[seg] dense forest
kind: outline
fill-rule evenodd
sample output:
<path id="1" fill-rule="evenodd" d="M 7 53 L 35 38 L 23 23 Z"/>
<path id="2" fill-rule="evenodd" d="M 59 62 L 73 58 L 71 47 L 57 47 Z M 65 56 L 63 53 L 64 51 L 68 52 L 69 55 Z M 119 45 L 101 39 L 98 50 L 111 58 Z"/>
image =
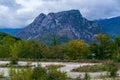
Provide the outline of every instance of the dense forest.
<path id="1" fill-rule="evenodd" d="M 109 36 L 105 34 L 100 34 L 96 36 L 95 41 L 96 42 L 86 43 L 82 40 L 76 40 L 70 41 L 66 43 L 63 43 L 59 45 L 57 45 L 57 40 L 54 36 L 53 39 L 53 44 L 52 46 L 48 46 L 47 44 L 35 41 L 29 41 L 21 40 L 4 33 L 0 33 L 0 58 L 13 59 L 17 60 L 20 59 L 39 59 L 37 60 L 46 59 L 50 59 L 57 60 L 55 59 L 64 60 L 79 60 L 83 59 L 98 60 L 111 60 L 120 61 L 120 37 L 115 37 L 117 38 L 113 39 Z"/>

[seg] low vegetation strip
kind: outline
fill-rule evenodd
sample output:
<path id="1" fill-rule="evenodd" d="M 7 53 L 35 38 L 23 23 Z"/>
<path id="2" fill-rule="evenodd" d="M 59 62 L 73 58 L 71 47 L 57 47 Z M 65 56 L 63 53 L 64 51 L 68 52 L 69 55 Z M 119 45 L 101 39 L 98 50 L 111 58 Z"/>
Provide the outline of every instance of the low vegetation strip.
<path id="1" fill-rule="evenodd" d="M 72 72 L 102 72 L 107 70 L 107 66 L 103 65 L 87 65 L 85 66 L 81 66 L 77 68 L 72 69 Z"/>
<path id="2" fill-rule="evenodd" d="M 66 65 L 58 64 L 60 65 L 56 65 L 50 64 L 52 65 L 47 65 L 46 68 L 48 69 L 52 67 L 53 68 L 57 69 L 65 66 Z"/>

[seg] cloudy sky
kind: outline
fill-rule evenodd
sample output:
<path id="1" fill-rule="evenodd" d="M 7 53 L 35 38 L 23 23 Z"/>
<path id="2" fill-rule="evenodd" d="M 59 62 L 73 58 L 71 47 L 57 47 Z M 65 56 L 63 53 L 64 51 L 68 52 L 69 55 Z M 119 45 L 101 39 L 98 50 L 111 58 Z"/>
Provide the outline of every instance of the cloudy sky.
<path id="1" fill-rule="evenodd" d="M 120 0 L 0 0 L 0 28 L 19 28 L 24 27 L 33 21 L 33 19 L 41 13 L 46 13 L 46 14 L 50 12 L 57 12 L 67 10 L 76 9 L 80 10 L 81 14 L 85 17 L 90 20 L 98 19 L 107 18 L 118 16 L 120 16 Z"/>

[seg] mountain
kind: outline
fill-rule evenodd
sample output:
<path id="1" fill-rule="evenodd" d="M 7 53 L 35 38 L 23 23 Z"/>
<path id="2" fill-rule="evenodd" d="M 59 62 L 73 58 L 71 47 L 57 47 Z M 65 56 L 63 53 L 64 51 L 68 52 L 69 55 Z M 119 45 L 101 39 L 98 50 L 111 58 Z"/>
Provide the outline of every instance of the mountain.
<path id="1" fill-rule="evenodd" d="M 9 34 L 14 35 L 19 31 L 22 29 L 16 29 L 6 28 L 2 28 L 1 30 L 0 28 L 0 32 L 4 32 Z"/>
<path id="2" fill-rule="evenodd" d="M 64 42 L 66 42 L 70 40 L 78 39 L 82 39 L 88 42 L 91 41 L 93 41 L 95 36 L 99 33 L 103 33 L 103 31 L 101 27 L 95 22 L 94 21 L 90 21 L 83 17 L 82 16 L 79 10 L 70 10 L 68 11 L 64 11 L 56 13 L 50 13 L 47 15 L 46 15 L 43 13 L 42 13 L 38 16 L 36 17 L 34 21 L 16 34 L 16 37 L 23 39 L 30 40 L 36 40 L 43 41 L 49 44 L 51 43 L 53 36 L 57 36 L 56 37 L 59 43 Z"/>
<path id="3" fill-rule="evenodd" d="M 106 33 L 113 36 L 113 37 L 116 36 L 120 36 L 120 16 L 118 17 L 116 17 L 108 19 L 96 20 L 96 22 L 100 24 Z"/>

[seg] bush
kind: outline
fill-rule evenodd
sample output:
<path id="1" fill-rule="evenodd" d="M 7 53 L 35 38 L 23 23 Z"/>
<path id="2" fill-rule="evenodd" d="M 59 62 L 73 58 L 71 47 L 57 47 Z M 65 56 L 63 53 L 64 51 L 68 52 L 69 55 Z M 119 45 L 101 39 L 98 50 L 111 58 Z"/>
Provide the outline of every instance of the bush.
<path id="1" fill-rule="evenodd" d="M 88 65 L 84 66 L 81 66 L 72 70 L 74 72 L 98 72 L 107 71 L 107 66 L 101 65 Z"/>
<path id="2" fill-rule="evenodd" d="M 32 77 L 32 79 L 35 80 L 48 80 L 48 78 L 47 71 L 43 68 L 39 66 L 34 68 L 32 74 L 33 72 Z"/>
<path id="3" fill-rule="evenodd" d="M 66 66 L 64 65 L 60 65 L 62 64 L 56 65 L 50 64 L 52 65 L 47 65 L 46 68 L 48 69 L 52 68 L 56 69 Z"/>
<path id="4" fill-rule="evenodd" d="M 3 78 L 4 76 L 4 72 L 1 72 L 0 74 L 0 78 Z"/>
<path id="5" fill-rule="evenodd" d="M 68 80 L 68 78 L 65 72 L 61 72 L 56 69 L 53 68 L 55 67 L 51 68 L 50 67 L 48 74 L 48 80 Z"/>
<path id="6" fill-rule="evenodd" d="M 91 77 L 90 76 L 88 73 L 85 73 L 84 78 L 84 80 L 90 80 Z"/>
<path id="7" fill-rule="evenodd" d="M 12 65 L 18 64 L 18 57 L 14 56 L 15 57 L 11 57 L 10 62 L 11 66 Z"/>
<path id="8" fill-rule="evenodd" d="M 108 73 L 109 77 L 116 77 L 117 76 L 117 72 L 118 70 L 115 64 L 113 63 L 112 63 L 108 65 Z"/>
<path id="9" fill-rule="evenodd" d="M 87 73 L 85 73 L 83 77 L 80 76 L 73 80 L 90 80 L 91 78 L 91 76 Z"/>
<path id="10" fill-rule="evenodd" d="M 32 69 L 31 68 L 25 69 L 19 69 L 11 68 L 9 71 L 10 80 L 33 80 L 32 77 Z"/>
<path id="11" fill-rule="evenodd" d="M 53 69 L 52 67 L 48 69 L 43 68 L 40 66 L 36 67 L 34 69 L 30 68 L 24 69 L 15 69 L 11 68 L 9 72 L 10 80 L 68 80 L 67 74 L 63 72 L 61 72 L 56 69 L 55 70 L 53 66 Z"/>

